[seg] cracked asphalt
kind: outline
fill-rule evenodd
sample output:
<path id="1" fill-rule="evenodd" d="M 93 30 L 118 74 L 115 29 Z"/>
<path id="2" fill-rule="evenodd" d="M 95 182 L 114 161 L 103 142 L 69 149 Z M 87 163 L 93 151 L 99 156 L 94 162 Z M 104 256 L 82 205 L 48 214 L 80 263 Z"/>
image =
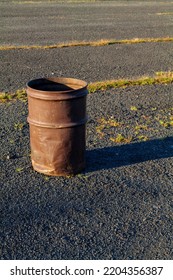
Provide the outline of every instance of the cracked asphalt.
<path id="1" fill-rule="evenodd" d="M 84 172 L 71 178 L 59 177 L 50 177 L 37 173 L 32 169 L 30 155 L 29 126 L 26 120 L 28 113 L 28 104 L 18 100 L 0 104 L 0 215 L 1 219 L 0 238 L 0 260 L 31 259 L 94 259 L 149 259 L 173 259 L 173 244 L 172 240 L 173 222 L 173 130 L 172 122 L 173 114 L 173 84 L 162 85 L 136 86 L 96 92 L 88 95 L 87 108 L 89 119 L 87 126 L 86 157 L 86 168 Z M 0 1 L 2 15 L 0 19 L 2 28 L 0 32 L 1 45 L 46 44 L 75 40 L 94 40 L 104 38 L 163 37 L 172 36 L 172 15 L 173 5 L 171 1 L 162 2 L 120 1 L 85 3 L 47 3 L 23 4 Z M 69 76 L 83 79 L 89 82 L 101 80 L 151 75 L 158 71 L 172 71 L 172 43 L 164 43 L 150 43 L 131 45 L 114 45 L 102 47 L 80 47 L 46 50 L 23 50 L 1 51 L 1 91 L 11 92 L 24 87 L 27 81 L 42 76 Z M 121 125 L 117 127 L 111 125 L 101 126 L 102 134 L 99 132 L 101 121 L 117 120 Z M 117 143 L 113 140 L 120 134 L 131 138 L 130 143 Z M 143 137 L 147 137 L 147 141 L 142 141 Z"/>

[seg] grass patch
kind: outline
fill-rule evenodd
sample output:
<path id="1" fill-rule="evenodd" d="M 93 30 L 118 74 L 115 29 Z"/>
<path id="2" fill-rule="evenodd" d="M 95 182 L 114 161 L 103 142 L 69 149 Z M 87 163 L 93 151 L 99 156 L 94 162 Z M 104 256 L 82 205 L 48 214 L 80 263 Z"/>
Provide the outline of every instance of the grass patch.
<path id="1" fill-rule="evenodd" d="M 173 82 L 173 72 L 169 71 L 170 72 L 156 72 L 154 76 L 152 77 L 141 77 L 134 79 L 125 79 L 111 80 L 95 82 L 89 84 L 88 87 L 89 93 L 94 93 L 97 91 L 103 91 L 114 88 L 124 88 L 134 86 L 140 86 L 158 84 L 168 84 Z M 19 89 L 14 93 L 0 92 L 0 103 L 9 102 L 9 101 L 18 100 L 25 102 L 27 101 L 27 98 L 26 89 Z M 131 109 L 133 111 L 137 111 L 138 109 L 134 106 L 132 106 Z M 155 110 L 155 107 L 151 109 Z"/>
<path id="2" fill-rule="evenodd" d="M 27 45 L 17 46 L 13 45 L 7 46 L 9 45 L 0 46 L 0 50 L 4 51 L 7 50 L 13 50 L 22 49 L 26 50 L 39 49 L 50 49 L 59 48 L 72 47 L 91 46 L 95 47 L 112 45 L 117 44 L 131 44 L 148 43 L 167 42 L 171 42 L 173 41 L 173 37 L 166 37 L 162 38 L 137 38 L 120 40 L 108 39 L 103 39 L 96 41 L 74 41 L 67 43 L 62 43 L 50 45 Z"/>
<path id="3" fill-rule="evenodd" d="M 141 86 L 146 85 L 161 84 L 165 84 L 172 83 L 173 81 L 173 72 L 156 72 L 154 76 L 152 77 L 140 77 L 136 79 L 127 79 L 111 80 L 96 82 L 89 84 L 88 87 L 90 93 L 93 93 L 97 91 L 104 91 L 112 88 L 116 88 L 132 86 Z"/>
<path id="4" fill-rule="evenodd" d="M 12 93 L 0 92 L 0 103 L 2 103 L 18 99 L 18 100 L 22 100 L 20 101 L 26 102 L 27 100 L 26 90 L 24 89 L 20 89 L 18 90 L 14 93 Z"/>

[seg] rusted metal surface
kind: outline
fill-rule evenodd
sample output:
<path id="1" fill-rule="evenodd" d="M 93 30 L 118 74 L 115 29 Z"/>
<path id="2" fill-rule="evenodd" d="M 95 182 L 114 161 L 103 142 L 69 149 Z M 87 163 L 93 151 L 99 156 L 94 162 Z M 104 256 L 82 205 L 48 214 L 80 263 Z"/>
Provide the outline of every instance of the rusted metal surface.
<path id="1" fill-rule="evenodd" d="M 28 120 L 30 127 L 30 135 L 31 157 L 33 168 L 37 171 L 49 175 L 59 176 L 76 174 L 82 171 L 85 167 L 85 150 L 86 128 L 87 117 L 86 112 L 86 98 L 88 91 L 86 82 L 77 79 L 65 78 L 42 78 L 28 82 L 27 86 L 28 104 L 29 115 L 28 116 Z"/>

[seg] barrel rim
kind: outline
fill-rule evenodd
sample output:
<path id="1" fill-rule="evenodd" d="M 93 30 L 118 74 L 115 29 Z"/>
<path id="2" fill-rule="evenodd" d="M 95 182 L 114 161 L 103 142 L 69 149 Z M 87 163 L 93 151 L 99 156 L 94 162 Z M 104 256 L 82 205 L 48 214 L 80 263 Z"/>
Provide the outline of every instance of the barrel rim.
<path id="1" fill-rule="evenodd" d="M 27 91 L 28 97 L 45 100 L 65 100 L 79 98 L 84 96 L 88 94 L 87 86 L 87 82 L 79 79 L 62 77 L 42 77 L 44 78 L 33 79 L 35 80 L 30 80 L 27 84 Z M 76 85 L 76 88 L 73 88 L 69 90 L 58 90 L 60 91 L 54 90 L 42 90 L 35 88 L 38 84 L 44 81 L 51 81 L 56 82 L 62 86 L 72 86 Z"/>
<path id="2" fill-rule="evenodd" d="M 42 77 L 40 78 L 34 79 L 27 82 L 27 88 L 28 88 L 37 92 L 45 93 L 46 92 L 51 92 L 51 94 L 66 93 L 70 93 L 74 92 L 79 91 L 86 88 L 88 84 L 86 81 L 80 79 L 64 77 Z M 46 80 L 56 82 L 65 85 L 79 85 L 79 87 L 73 89 L 60 91 L 61 90 L 55 91 L 51 91 L 47 90 L 37 89 L 33 87 L 34 85 L 38 84 L 39 81 L 44 81 Z"/>

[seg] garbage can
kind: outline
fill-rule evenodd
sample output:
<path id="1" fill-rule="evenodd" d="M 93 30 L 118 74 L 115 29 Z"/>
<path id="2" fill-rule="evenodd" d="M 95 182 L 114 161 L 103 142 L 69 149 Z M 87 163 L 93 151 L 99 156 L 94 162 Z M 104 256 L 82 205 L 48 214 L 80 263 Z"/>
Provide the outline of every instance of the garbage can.
<path id="1" fill-rule="evenodd" d="M 87 120 L 86 109 L 87 83 L 81 80 L 69 78 L 50 77 L 52 78 L 42 78 L 29 81 L 27 85 L 28 107 L 29 114 L 27 119 L 29 123 L 30 132 L 31 159 L 34 170 L 49 175 L 59 176 L 76 174 L 82 171 L 85 167 L 85 153 L 86 131 L 86 124 Z"/>

